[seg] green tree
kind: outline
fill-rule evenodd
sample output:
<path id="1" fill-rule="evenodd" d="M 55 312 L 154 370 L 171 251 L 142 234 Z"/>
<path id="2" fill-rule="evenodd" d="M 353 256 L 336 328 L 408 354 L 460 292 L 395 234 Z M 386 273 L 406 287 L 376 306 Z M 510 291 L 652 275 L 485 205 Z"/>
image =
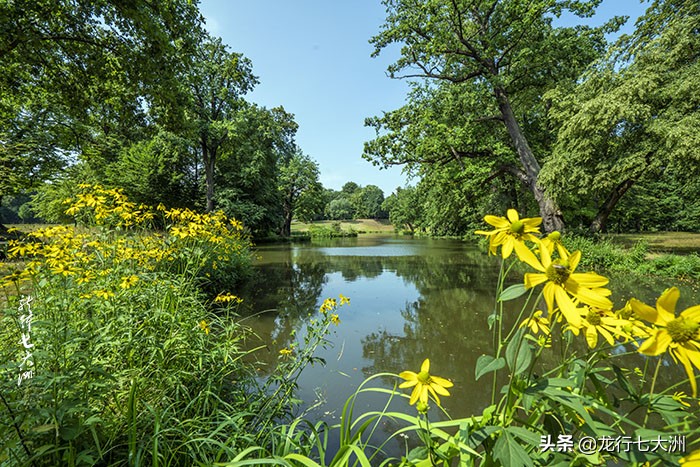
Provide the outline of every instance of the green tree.
<path id="1" fill-rule="evenodd" d="M 341 189 L 341 193 L 346 196 L 349 197 L 351 196 L 360 189 L 360 187 L 357 183 L 350 181 L 351 182 L 346 182 Z"/>
<path id="2" fill-rule="evenodd" d="M 8 193 L 7 184 L 20 190 L 26 187 L 28 179 L 34 182 L 38 172 L 44 180 L 66 165 L 76 153 L 84 158 L 97 155 L 122 138 L 133 141 L 134 132 L 144 126 L 145 107 L 153 108 L 172 98 L 177 71 L 186 66 L 186 57 L 200 38 L 202 21 L 195 3 L 187 0 L 174 0 L 154 2 L 123 2 L 119 0 L 60 2 L 44 0 L 32 1 L 19 0 L 0 2 L 0 145 L 0 164 L 13 167 L 11 173 L 2 170 L 2 194 Z"/>
<path id="3" fill-rule="evenodd" d="M 291 224 L 293 216 L 303 208 L 305 218 L 313 217 L 314 213 L 309 211 L 314 209 L 313 198 L 319 198 L 322 191 L 322 186 L 319 181 L 319 168 L 317 163 L 299 150 L 293 156 L 283 161 L 280 167 L 279 183 L 278 188 L 281 194 L 283 213 L 283 220 L 280 231 L 281 235 L 287 237 L 291 235 Z M 319 204 L 316 208 L 321 208 L 323 204 Z"/>
<path id="4" fill-rule="evenodd" d="M 133 202 L 155 205 L 161 203 L 167 206 L 193 207 L 193 202 L 198 196 L 198 184 L 195 155 L 191 145 L 187 139 L 161 129 L 153 138 L 137 142 L 122 151 L 117 162 L 107 168 L 107 179 L 111 185 L 120 186 Z"/>
<path id="5" fill-rule="evenodd" d="M 355 218 L 378 218 L 385 214 L 382 210 L 382 204 L 384 200 L 384 193 L 377 185 L 368 185 L 358 189 L 354 193 L 350 198 L 350 201 L 353 206 Z"/>
<path id="6" fill-rule="evenodd" d="M 282 162 L 292 156 L 296 149 L 294 138 L 297 128 L 293 115 L 287 112 L 281 107 L 269 109 L 255 105 L 247 105 L 230 125 L 231 131 L 226 142 L 221 146 L 221 156 L 215 171 L 217 190 L 215 199 L 218 206 L 228 215 L 241 220 L 257 235 L 266 235 L 273 231 L 278 232 L 282 223 L 282 203 L 281 194 L 278 188 L 279 167 Z"/>
<path id="7" fill-rule="evenodd" d="M 385 199 L 381 208 L 388 213 L 390 221 L 396 229 L 407 227 L 412 233 L 421 223 L 422 212 L 421 203 L 416 188 L 411 186 L 404 188 L 398 187 L 390 196 Z"/>
<path id="8" fill-rule="evenodd" d="M 258 79 L 253 75 L 251 62 L 240 54 L 229 52 L 220 38 L 208 37 L 199 47 L 194 58 L 194 66 L 187 73 L 188 96 L 190 100 L 190 117 L 197 136 L 197 148 L 203 164 L 206 190 L 206 212 L 214 211 L 215 166 L 232 132 L 236 130 L 237 117 L 248 105 L 241 97 L 253 88 Z"/>
<path id="9" fill-rule="evenodd" d="M 340 197 L 328 203 L 327 210 L 327 214 L 330 219 L 339 220 L 344 220 L 353 218 L 354 209 L 352 203 L 345 197 Z"/>
<path id="10" fill-rule="evenodd" d="M 633 185 L 653 182 L 669 170 L 685 172 L 686 176 L 697 175 L 700 159 L 700 98 L 697 90 L 700 86 L 700 3 L 690 0 L 656 0 L 638 21 L 636 31 L 630 36 L 623 36 L 612 49 L 611 53 L 574 86 L 562 86 L 550 92 L 547 97 L 552 104 L 551 117 L 559 129 L 553 158 L 543 170 L 542 179 L 557 198 L 574 204 L 581 199 L 597 199 L 593 215 L 588 218 L 592 232 L 604 231 L 609 217 L 622 198 Z"/>
<path id="11" fill-rule="evenodd" d="M 543 116 L 547 113 L 540 96 L 560 82 L 576 80 L 583 69 L 604 50 L 604 33 L 614 30 L 620 23 L 619 18 L 600 28 L 577 27 L 565 28 L 552 26 L 552 19 L 566 9 L 579 16 L 589 16 L 600 1 L 526 0 L 432 0 L 421 2 L 406 0 L 385 0 L 387 18 L 381 32 L 372 39 L 376 55 L 391 44 L 401 44 L 401 57 L 388 69 L 392 77 L 436 79 L 440 86 L 414 87 L 414 92 L 425 97 L 417 104 L 411 101 L 403 108 L 366 122 L 377 130 L 377 138 L 365 146 L 365 158 L 384 165 L 409 163 L 430 164 L 453 160 L 460 166 L 485 161 L 487 165 L 507 157 L 507 162 L 495 167 L 495 171 L 509 173 L 523 184 L 536 200 L 546 231 L 564 228 L 562 214 L 557 204 L 545 191 L 538 179 L 542 164 L 548 154 L 547 131 Z M 441 118 L 433 125 L 429 125 L 435 114 L 440 117 L 459 109 L 459 119 L 451 123 Z M 478 142 L 481 133 L 502 143 L 489 148 Z M 422 150 L 416 154 L 406 150 L 419 143 Z M 399 77 L 401 70 L 411 70 Z M 438 108 L 445 105 L 446 112 Z"/>

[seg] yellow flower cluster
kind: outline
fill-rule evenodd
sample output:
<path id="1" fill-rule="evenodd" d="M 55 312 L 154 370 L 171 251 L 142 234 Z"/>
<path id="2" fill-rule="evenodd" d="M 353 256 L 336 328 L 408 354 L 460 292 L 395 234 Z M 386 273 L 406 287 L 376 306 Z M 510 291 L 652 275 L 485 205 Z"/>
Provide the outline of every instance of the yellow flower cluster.
<path id="1" fill-rule="evenodd" d="M 582 331 L 590 348 L 596 347 L 599 335 L 612 346 L 616 341 L 633 342 L 644 339 L 639 348 L 640 353 L 651 356 L 657 356 L 668 352 L 675 361 L 682 364 L 688 376 L 695 397 L 697 393 L 697 385 L 693 367 L 700 369 L 700 305 L 689 308 L 676 317 L 675 308 L 680 292 L 674 287 L 667 290 L 658 298 L 655 309 L 633 298 L 622 309 L 614 311 L 609 289 L 605 288 L 610 280 L 594 272 L 576 272 L 582 255 L 580 251 L 568 252 L 559 232 L 553 232 L 543 238 L 538 237 L 541 218 L 521 218 L 515 210 L 509 209 L 505 218 L 488 215 L 484 220 L 496 229 L 489 231 L 475 231 L 489 238 L 489 254 L 496 254 L 500 246 L 502 258 L 508 258 L 514 250 L 518 258 L 536 271 L 524 274 L 524 286 L 528 289 L 543 285 L 542 294 L 547 307 L 547 317 L 539 310 L 520 325 L 528 327 L 534 334 L 541 332 L 549 336 L 551 322 L 565 320 L 565 329 L 577 335 Z"/>
<path id="2" fill-rule="evenodd" d="M 79 296 L 85 299 L 95 297 L 107 300 L 119 291 L 135 288 L 146 273 L 170 268 L 174 261 L 193 260 L 192 250 L 204 251 L 195 267 L 203 267 L 202 261 L 221 261 L 249 251 L 250 242 L 244 234 L 241 223 L 233 219 L 227 219 L 223 213 L 199 214 L 187 209 L 167 209 L 161 205 L 155 209 L 130 202 L 120 190 L 104 188 L 98 185 L 80 185 L 80 193 L 66 202 L 69 206 L 66 212 L 82 220 L 90 220 L 96 224 L 128 228 L 120 233 L 110 230 L 101 230 L 93 227 L 53 226 L 38 229 L 28 233 L 20 240 L 12 240 L 8 246 L 8 260 L 24 260 L 24 269 L 0 278 L 0 286 L 16 285 L 44 274 L 71 282 L 79 288 Z M 164 221 L 170 222 L 163 233 L 147 228 L 156 215 L 162 216 Z M 218 297 L 219 302 L 241 301 L 238 297 L 229 294 Z M 117 281 L 110 281 L 110 277 L 117 277 Z"/>
<path id="3" fill-rule="evenodd" d="M 243 299 L 235 295 L 228 293 L 221 293 L 213 300 L 217 303 L 228 303 L 233 302 L 238 303 L 236 304 L 242 303 Z"/>
<path id="4" fill-rule="evenodd" d="M 122 190 L 118 189 L 107 189 L 99 185 L 82 184 L 77 187 L 83 192 L 77 194 L 75 199 L 70 198 L 63 202 L 69 206 L 65 213 L 74 217 L 85 217 L 98 225 L 109 225 L 117 227 L 129 227 L 139 225 L 144 225 L 155 217 L 153 211 L 145 205 L 137 205 L 127 199 Z"/>

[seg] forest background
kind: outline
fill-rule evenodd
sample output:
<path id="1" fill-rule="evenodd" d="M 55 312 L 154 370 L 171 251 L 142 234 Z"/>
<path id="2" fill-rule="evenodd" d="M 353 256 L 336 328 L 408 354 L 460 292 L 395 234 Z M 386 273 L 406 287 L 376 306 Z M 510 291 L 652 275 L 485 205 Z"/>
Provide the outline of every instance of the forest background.
<path id="1" fill-rule="evenodd" d="M 380 166 L 399 166 L 412 177 L 413 186 L 398 187 L 389 197 L 377 186 L 347 182 L 341 190 L 325 189 L 319 182 L 319 165 L 294 142 L 298 125 L 283 107 L 265 108 L 245 98 L 258 82 L 251 61 L 208 32 L 197 3 L 172 1 L 159 6 L 85 2 L 56 9 L 52 2 L 6 3 L 0 53 L 2 102 L 0 106 L 1 223 L 66 221 L 61 200 L 75 195 L 77 181 L 122 188 L 133 201 L 211 211 L 216 208 L 243 221 L 256 237 L 289 236 L 292 217 L 304 220 L 390 217 L 397 228 L 437 235 L 464 235 L 476 227 L 487 212 L 500 212 L 510 206 L 544 216 L 546 230 L 616 231 L 697 231 L 700 227 L 700 189 L 697 176 L 699 154 L 697 9 L 692 2 L 654 2 L 631 33 L 609 44 L 604 37 L 621 26 L 625 18 L 615 17 L 602 26 L 553 27 L 552 20 L 568 8 L 582 17 L 591 16 L 599 2 L 545 2 L 506 17 L 483 17 L 493 29 L 465 39 L 450 16 L 426 26 L 422 21 L 435 5 L 398 9 L 372 41 L 377 54 L 394 43 L 403 48 L 400 59 L 388 69 L 391 76 L 408 78 L 410 90 L 404 106 L 365 120 L 377 137 L 366 143 L 363 157 Z"/>

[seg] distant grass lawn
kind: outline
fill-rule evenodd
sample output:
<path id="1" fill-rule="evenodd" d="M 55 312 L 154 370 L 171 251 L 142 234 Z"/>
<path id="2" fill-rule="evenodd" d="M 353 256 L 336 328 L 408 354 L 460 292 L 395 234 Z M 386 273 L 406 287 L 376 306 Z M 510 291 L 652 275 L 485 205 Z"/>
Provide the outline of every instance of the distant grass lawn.
<path id="1" fill-rule="evenodd" d="M 623 234 L 610 234 L 605 236 L 610 240 L 629 248 L 639 241 L 645 241 L 648 245 L 650 250 L 655 253 L 667 253 L 686 254 L 694 252 L 700 252 L 700 233 L 676 232 L 657 232 L 653 233 Z"/>
<path id="2" fill-rule="evenodd" d="M 340 221 L 340 226 L 342 230 L 347 230 L 352 229 L 358 232 L 369 233 L 394 233 L 394 228 L 388 219 L 357 219 L 353 220 L 346 220 Z M 316 221 L 312 223 L 305 223 L 297 221 L 292 222 L 291 228 L 292 232 L 307 232 L 311 225 L 320 226 L 331 227 L 333 223 L 338 221 L 327 220 L 322 221 Z"/>

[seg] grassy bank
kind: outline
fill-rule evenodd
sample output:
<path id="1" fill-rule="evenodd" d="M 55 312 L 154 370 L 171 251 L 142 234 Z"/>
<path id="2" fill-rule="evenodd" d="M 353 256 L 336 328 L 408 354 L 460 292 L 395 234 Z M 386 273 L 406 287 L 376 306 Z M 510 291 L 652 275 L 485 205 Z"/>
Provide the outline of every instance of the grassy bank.
<path id="1" fill-rule="evenodd" d="M 394 226 L 386 219 L 357 219 L 353 220 L 334 221 L 332 220 L 317 221 L 310 223 L 305 223 L 296 221 L 292 223 L 292 232 L 309 232 L 315 228 L 325 228 L 332 229 L 339 223 L 339 228 L 344 231 L 354 231 L 359 234 L 368 233 L 394 233 Z"/>
<path id="2" fill-rule="evenodd" d="M 603 239 L 609 240 L 614 243 L 630 249 L 637 243 L 642 242 L 648 246 L 649 253 L 658 255 L 671 253 L 676 254 L 700 253 L 700 233 L 680 232 L 656 232 L 652 233 L 620 234 L 605 235 Z"/>
<path id="3" fill-rule="evenodd" d="M 662 276 L 690 280 L 700 280 L 700 234 L 672 232 L 668 233 L 611 235 L 599 238 L 592 238 L 577 236 L 567 237 L 567 244 L 572 250 L 581 250 L 583 254 L 582 264 L 594 270 Z"/>

